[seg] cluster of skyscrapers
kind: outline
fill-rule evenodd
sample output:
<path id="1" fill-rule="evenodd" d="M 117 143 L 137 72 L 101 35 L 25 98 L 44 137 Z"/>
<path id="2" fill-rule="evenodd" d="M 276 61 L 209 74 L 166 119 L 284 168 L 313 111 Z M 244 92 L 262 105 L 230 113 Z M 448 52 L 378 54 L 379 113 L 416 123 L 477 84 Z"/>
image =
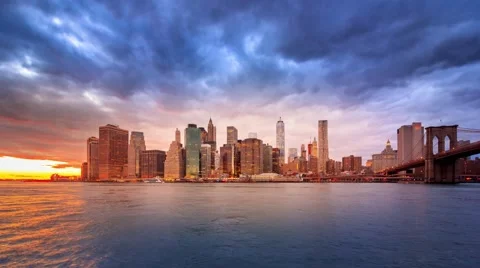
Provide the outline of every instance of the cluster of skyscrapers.
<path id="1" fill-rule="evenodd" d="M 199 127 L 195 124 L 189 124 L 184 132 L 184 143 L 181 142 L 181 134 L 179 130 L 175 130 L 175 140 L 171 142 L 168 151 L 156 150 L 147 150 L 144 134 L 135 130 L 130 133 L 116 125 L 109 125 L 99 127 L 99 138 L 91 137 L 87 139 L 87 161 L 82 166 L 82 178 L 86 180 L 101 180 L 161 177 L 174 179 L 181 178 L 191 179 L 224 176 L 236 177 L 253 175 L 265 173 L 276 173 L 283 174 L 303 172 L 318 173 L 327 173 L 328 167 L 328 123 L 325 119 L 318 122 L 318 144 L 316 138 L 306 147 L 303 143 L 298 158 L 296 150 L 289 149 L 288 161 L 286 164 L 285 145 L 285 124 L 280 118 L 276 125 L 276 148 L 257 138 L 256 133 L 249 133 L 246 139 L 239 139 L 237 129 L 233 126 L 226 126 L 227 136 L 226 143 L 217 148 L 216 127 L 210 118 L 207 128 Z"/>
<path id="2" fill-rule="evenodd" d="M 189 124 L 184 131 L 184 140 L 182 144 L 180 130 L 176 129 L 175 138 L 171 143 L 167 152 L 160 150 L 147 150 L 143 132 L 132 131 L 129 138 L 129 131 L 122 129 L 115 125 L 108 125 L 99 127 L 99 138 L 91 137 L 87 139 L 87 162 L 82 164 L 82 178 L 86 180 L 106 180 L 124 178 L 150 178 L 158 176 L 172 179 L 183 178 L 191 179 L 226 176 L 233 177 L 256 175 L 264 173 L 275 173 L 289 175 L 300 173 L 327 175 L 334 175 L 342 173 L 351 174 L 358 174 L 365 172 L 376 173 L 391 167 L 424 157 L 425 148 L 424 139 L 424 128 L 420 122 L 415 122 L 410 125 L 401 126 L 397 131 L 397 142 L 398 150 L 394 150 L 389 139 L 386 143 L 384 150 L 377 154 L 373 154 L 371 159 L 367 160 L 365 166 L 362 165 L 362 157 L 353 155 L 343 157 L 341 162 L 329 158 L 328 131 L 328 120 L 318 120 L 318 135 L 306 145 L 302 143 L 299 154 L 298 148 L 285 148 L 285 124 L 280 117 L 276 124 L 276 148 L 257 138 L 257 133 L 249 133 L 246 139 L 239 139 L 238 130 L 233 126 L 226 126 L 227 136 L 226 143 L 217 148 L 216 127 L 210 118 L 207 128 L 199 127 L 195 124 Z M 458 141 L 459 146 L 467 145 L 470 141 Z M 414 169 L 414 173 L 422 173 L 422 168 Z"/>

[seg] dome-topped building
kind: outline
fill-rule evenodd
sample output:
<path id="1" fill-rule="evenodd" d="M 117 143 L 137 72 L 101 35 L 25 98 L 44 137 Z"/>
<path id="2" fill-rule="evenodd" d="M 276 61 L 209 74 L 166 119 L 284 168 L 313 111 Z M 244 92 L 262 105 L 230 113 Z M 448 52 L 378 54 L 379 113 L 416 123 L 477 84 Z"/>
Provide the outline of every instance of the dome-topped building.
<path id="1" fill-rule="evenodd" d="M 388 140 L 385 148 L 380 154 L 376 154 L 372 155 L 372 167 L 374 172 L 379 172 L 387 168 L 389 168 L 397 165 L 397 150 L 393 150 L 393 149 L 391 145 L 390 140 Z"/>

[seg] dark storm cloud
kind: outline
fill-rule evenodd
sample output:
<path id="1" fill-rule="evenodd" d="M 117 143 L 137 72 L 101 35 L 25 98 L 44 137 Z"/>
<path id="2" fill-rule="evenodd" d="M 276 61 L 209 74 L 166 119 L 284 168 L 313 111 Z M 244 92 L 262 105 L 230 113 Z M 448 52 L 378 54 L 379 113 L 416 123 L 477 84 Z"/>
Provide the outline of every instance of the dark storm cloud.
<path id="1" fill-rule="evenodd" d="M 412 85 L 420 78 L 449 94 L 437 94 L 450 97 L 441 102 L 450 108 L 460 104 L 478 108 L 479 93 L 478 66 L 480 59 L 480 6 L 477 1 L 424 1 L 418 0 L 396 1 L 329 1 L 309 0 L 305 1 L 219 0 L 193 1 L 180 0 L 150 1 L 59 1 L 0 1 L 0 124 L 10 138 L 21 132 L 30 138 L 23 140 L 39 151 L 48 151 L 50 144 L 41 140 L 62 139 L 62 130 L 72 135 L 61 143 L 75 143 L 89 136 L 86 131 L 81 138 L 72 133 L 82 128 L 93 129 L 119 117 L 134 121 L 139 110 L 126 114 L 131 104 L 143 108 L 149 100 L 156 102 L 158 110 L 178 113 L 196 103 L 210 107 L 215 100 L 222 100 L 221 107 L 237 106 L 244 110 L 255 108 L 257 112 L 267 114 L 289 109 L 293 106 L 322 105 L 348 110 L 369 102 L 377 102 L 381 106 L 413 93 Z M 409 111 L 401 118 L 413 118 L 417 115 L 438 112 L 438 107 L 424 107 L 422 111 Z M 119 103 L 119 111 L 105 112 L 102 108 L 105 102 Z M 19 137 L 7 148 L 11 154 L 23 145 Z M 465 73 L 456 79 L 443 80 L 459 73 Z M 289 107 L 276 107 L 276 103 L 287 103 Z M 268 105 L 275 108 L 271 111 L 262 111 Z M 21 151 L 26 155 L 36 156 L 34 152 Z M 90 101 L 84 93 L 92 94 Z M 378 95 L 386 97 L 378 101 Z"/>
<path id="2" fill-rule="evenodd" d="M 478 23 L 479 6 L 473 1 L 465 1 L 460 4 L 443 1 L 430 2 L 422 1 L 350 1 L 334 4 L 329 1 L 211 1 L 138 1 L 119 4 L 115 1 L 38 1 L 33 8 L 20 4 L 4 4 L 1 19 L 2 35 L 0 49 L 1 60 L 20 58 L 25 52 L 33 55 L 40 61 L 31 67 L 43 74 L 63 78 L 81 85 L 97 87 L 122 97 L 127 97 L 146 88 L 170 89 L 182 91 L 190 82 L 213 74 L 224 75 L 208 57 L 216 55 L 223 46 L 236 56 L 242 67 L 238 74 L 213 84 L 227 90 L 238 86 L 245 88 L 284 84 L 292 71 L 280 69 L 273 59 L 286 58 L 299 63 L 320 59 L 328 64 L 329 70 L 325 75 L 326 81 L 337 87 L 351 88 L 349 92 L 355 95 L 400 83 L 420 72 L 428 72 L 436 68 L 448 68 L 478 61 L 480 53 Z M 260 59 L 247 55 L 243 49 L 245 36 L 260 30 L 263 38 L 257 50 L 271 59 Z M 106 58 L 86 55 L 58 36 L 66 34 L 100 49 Z M 50 19 L 55 16 L 65 21 L 63 26 L 48 24 L 41 18 Z M 457 32 L 453 29 L 456 25 L 469 22 L 471 26 Z M 218 36 L 208 36 L 208 29 L 218 27 Z M 83 36 L 71 29 L 67 21 L 82 30 Z M 105 33 L 89 21 L 108 29 Z M 453 4 L 456 8 L 457 14 L 449 14 Z M 209 46 L 208 55 L 198 52 Z M 261 25 L 271 25 L 262 32 Z"/>

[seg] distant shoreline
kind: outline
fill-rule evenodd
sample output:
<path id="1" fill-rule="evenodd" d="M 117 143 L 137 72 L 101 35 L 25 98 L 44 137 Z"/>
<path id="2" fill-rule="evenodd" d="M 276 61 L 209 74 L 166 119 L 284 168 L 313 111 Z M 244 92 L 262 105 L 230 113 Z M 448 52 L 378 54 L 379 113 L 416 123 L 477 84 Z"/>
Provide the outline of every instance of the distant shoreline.
<path id="1" fill-rule="evenodd" d="M 61 181 L 41 180 L 37 180 L 34 179 L 30 180 L 0 180 L 0 182 L 24 182 L 47 183 L 77 183 L 100 184 L 163 184 L 163 183 L 170 184 L 237 184 L 252 184 L 259 183 L 263 184 L 268 183 L 272 183 L 276 184 L 283 183 L 293 184 L 318 183 L 366 183 L 383 184 L 387 183 L 412 184 L 427 184 L 422 180 L 403 181 L 401 180 L 375 181 L 353 180 L 341 180 L 337 181 L 331 180 L 309 181 L 227 181 L 229 182 L 221 181 L 166 181 L 162 183 L 137 181 L 70 181 Z M 480 183 L 480 181 L 471 180 L 473 181 L 459 181 L 455 183 Z"/>

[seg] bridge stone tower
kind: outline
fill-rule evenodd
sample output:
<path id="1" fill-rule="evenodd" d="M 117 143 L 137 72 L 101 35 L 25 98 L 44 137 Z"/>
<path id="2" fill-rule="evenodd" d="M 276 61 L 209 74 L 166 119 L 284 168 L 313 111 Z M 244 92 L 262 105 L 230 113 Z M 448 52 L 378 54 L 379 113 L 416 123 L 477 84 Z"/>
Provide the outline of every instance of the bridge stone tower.
<path id="1" fill-rule="evenodd" d="M 427 183 L 454 183 L 456 177 L 459 173 L 456 160 L 435 160 L 434 149 L 435 145 L 433 142 L 435 136 L 438 140 L 438 154 L 441 154 L 445 152 L 445 140 L 447 136 L 450 141 L 450 149 L 457 148 L 457 131 L 458 125 L 454 125 L 452 126 L 426 127 L 426 133 L 427 137 L 426 142 L 425 169 L 425 178 Z"/>

